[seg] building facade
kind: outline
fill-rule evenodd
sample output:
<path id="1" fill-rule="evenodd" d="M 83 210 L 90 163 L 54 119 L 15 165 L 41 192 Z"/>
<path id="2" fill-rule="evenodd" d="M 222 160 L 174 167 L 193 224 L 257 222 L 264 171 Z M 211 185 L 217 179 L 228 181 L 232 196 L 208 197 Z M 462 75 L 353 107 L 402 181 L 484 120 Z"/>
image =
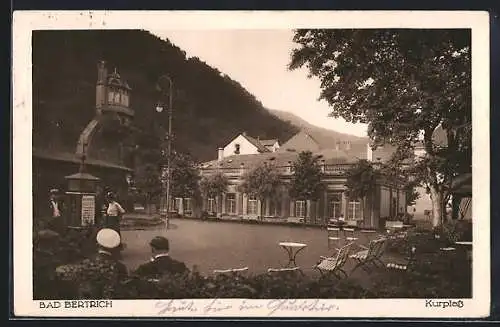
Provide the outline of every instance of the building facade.
<path id="1" fill-rule="evenodd" d="M 245 131 L 237 136 L 225 146 L 218 149 L 218 158 L 222 158 L 237 155 L 243 155 L 263 153 L 270 152 L 274 152 L 278 150 L 280 146 L 278 140 L 273 139 L 271 140 L 260 140 L 260 138 L 255 138 L 249 135 Z"/>
<path id="2" fill-rule="evenodd" d="M 180 215 L 195 216 L 201 212 L 205 212 L 210 217 L 231 220 L 249 220 L 275 222 L 303 223 L 313 225 L 326 225 L 330 219 L 337 219 L 342 215 L 349 225 L 376 229 L 385 227 L 385 220 L 395 217 L 406 212 L 406 195 L 403 189 L 403 181 L 391 180 L 382 176 L 377 181 L 373 193 L 362 199 L 349 199 L 346 195 L 346 172 L 358 161 L 357 157 L 351 157 L 343 151 L 335 149 L 327 149 L 314 152 L 321 158 L 319 162 L 322 173 L 322 182 L 324 189 L 320 197 L 314 200 L 295 200 L 290 197 L 287 190 L 293 175 L 293 163 L 297 160 L 299 153 L 293 150 L 244 155 L 235 155 L 204 163 L 200 167 L 200 173 L 203 177 L 218 174 L 223 174 L 228 178 L 229 186 L 224 194 L 213 198 L 191 199 L 175 199 L 173 204 Z M 279 172 L 281 183 L 278 189 L 278 200 L 267 199 L 263 200 L 258 199 L 241 192 L 239 186 L 242 182 L 247 171 L 264 164 L 271 165 Z"/>

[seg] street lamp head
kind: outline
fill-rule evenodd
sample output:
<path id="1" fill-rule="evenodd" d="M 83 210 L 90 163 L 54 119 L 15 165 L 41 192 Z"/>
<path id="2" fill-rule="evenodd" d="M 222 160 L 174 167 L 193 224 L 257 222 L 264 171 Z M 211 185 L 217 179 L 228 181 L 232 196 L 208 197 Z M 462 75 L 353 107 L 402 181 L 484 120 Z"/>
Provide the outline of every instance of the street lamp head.
<path id="1" fill-rule="evenodd" d="M 164 110 L 163 106 L 159 103 L 155 106 L 157 107 L 155 108 L 158 113 L 160 113 Z"/>

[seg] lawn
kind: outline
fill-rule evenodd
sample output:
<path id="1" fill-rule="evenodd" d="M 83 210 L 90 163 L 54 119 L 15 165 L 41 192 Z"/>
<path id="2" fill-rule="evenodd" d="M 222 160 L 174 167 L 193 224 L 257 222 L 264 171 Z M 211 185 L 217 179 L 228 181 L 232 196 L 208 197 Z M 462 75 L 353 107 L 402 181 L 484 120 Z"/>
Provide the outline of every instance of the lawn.
<path id="1" fill-rule="evenodd" d="M 297 255 L 297 263 L 306 274 L 314 274 L 312 267 L 321 256 L 334 254 L 334 243 L 328 248 L 327 231 L 319 228 L 298 226 L 283 226 L 214 221 L 206 221 L 183 219 L 173 219 L 169 230 L 159 227 L 142 230 L 131 230 L 122 232 L 126 248 L 123 253 L 123 261 L 131 271 L 151 258 L 148 243 L 154 236 L 161 235 L 167 237 L 170 241 L 170 255 L 177 260 L 185 262 L 189 268 L 196 264 L 200 272 L 204 274 L 212 274 L 214 269 L 222 269 L 242 267 L 248 266 L 250 273 L 263 273 L 269 268 L 279 268 L 287 264 L 288 260 L 287 253 L 277 244 L 282 241 L 305 243 L 308 246 Z M 378 234 L 357 232 L 358 239 L 356 243 L 366 245 Z M 354 268 L 352 262 L 347 262 L 347 270 Z"/>

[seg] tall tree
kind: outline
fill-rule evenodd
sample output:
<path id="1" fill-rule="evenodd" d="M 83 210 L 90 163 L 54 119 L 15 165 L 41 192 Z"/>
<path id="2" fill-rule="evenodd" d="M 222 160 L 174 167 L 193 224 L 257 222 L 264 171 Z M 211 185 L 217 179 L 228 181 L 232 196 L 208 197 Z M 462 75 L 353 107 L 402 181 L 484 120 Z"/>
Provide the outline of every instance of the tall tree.
<path id="1" fill-rule="evenodd" d="M 289 193 L 292 198 L 299 200 L 317 200 L 320 196 L 323 186 L 321 182 L 322 174 L 318 161 L 319 157 L 314 155 L 309 151 L 300 152 L 298 158 L 293 164 L 293 173 L 290 186 Z"/>
<path id="2" fill-rule="evenodd" d="M 347 30 L 297 30 L 293 39 L 299 46 L 292 51 L 290 69 L 306 66 L 311 74 L 321 80 L 320 98 L 328 102 L 332 109 L 331 116 L 343 118 L 349 122 L 368 123 L 368 132 L 376 147 L 387 143 L 397 146 L 399 153 L 394 159 L 401 162 L 411 157 L 416 144 L 423 144 L 426 155 L 412 166 L 413 172 L 429 189 L 433 205 L 433 225 L 439 225 L 444 217 L 444 208 L 454 175 L 471 170 L 471 51 L 470 30 L 414 30 L 407 29 Z M 444 142 L 439 142 L 434 138 L 436 130 L 443 130 Z"/>
<path id="3" fill-rule="evenodd" d="M 346 184 L 347 190 L 346 192 L 348 197 L 354 199 L 359 198 L 363 198 L 369 194 L 373 192 L 376 185 L 377 177 L 377 171 L 369 161 L 365 160 L 360 160 L 346 172 Z"/>
<path id="4" fill-rule="evenodd" d="M 227 190 L 229 183 L 227 176 L 219 172 L 215 174 L 203 177 L 200 182 L 200 190 L 202 195 L 208 198 L 214 198 L 222 196 Z"/>
<path id="5" fill-rule="evenodd" d="M 261 207 L 260 208 L 262 213 L 263 204 L 266 199 L 277 200 L 280 194 L 279 189 L 281 184 L 280 175 L 275 167 L 271 164 L 262 164 L 252 169 L 245 173 L 242 184 L 240 184 L 240 191 L 260 200 Z"/>
<path id="6" fill-rule="evenodd" d="M 172 164 L 172 174 L 171 181 L 172 193 L 171 191 L 173 197 L 197 197 L 199 193 L 199 183 L 200 177 L 199 172 L 193 160 L 188 155 L 180 153 L 176 153 L 171 157 L 173 157 Z"/>
<path id="7" fill-rule="evenodd" d="M 139 193 L 143 199 L 144 205 L 150 210 L 149 205 L 156 201 L 161 192 L 161 187 L 160 174 L 157 166 L 153 164 L 145 164 L 141 165 L 135 170 L 134 183 L 137 188 Z"/>

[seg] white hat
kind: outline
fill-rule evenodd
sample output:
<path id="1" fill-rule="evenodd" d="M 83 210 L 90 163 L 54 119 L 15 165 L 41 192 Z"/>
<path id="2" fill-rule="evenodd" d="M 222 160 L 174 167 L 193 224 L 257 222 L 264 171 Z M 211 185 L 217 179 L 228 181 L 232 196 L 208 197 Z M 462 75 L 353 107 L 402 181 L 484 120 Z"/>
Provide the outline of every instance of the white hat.
<path id="1" fill-rule="evenodd" d="M 107 228 L 103 229 L 101 229 L 98 233 L 96 237 L 97 243 L 101 246 L 106 248 L 111 249 L 118 247 L 120 244 L 120 236 L 115 230 Z"/>

